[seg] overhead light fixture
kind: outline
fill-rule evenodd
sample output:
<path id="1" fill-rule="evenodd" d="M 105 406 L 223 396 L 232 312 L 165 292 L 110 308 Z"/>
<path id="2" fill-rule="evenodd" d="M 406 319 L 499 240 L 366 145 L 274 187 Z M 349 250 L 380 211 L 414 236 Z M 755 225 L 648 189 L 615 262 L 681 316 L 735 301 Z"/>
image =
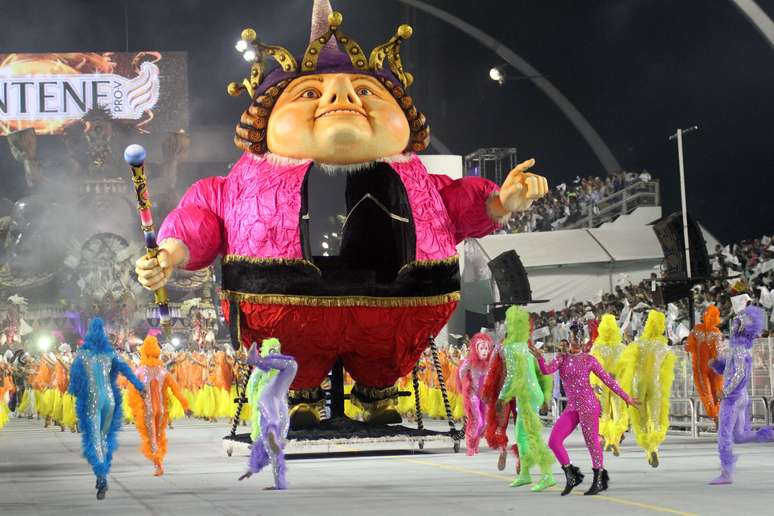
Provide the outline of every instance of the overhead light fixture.
<path id="1" fill-rule="evenodd" d="M 248 43 L 244 40 L 240 39 L 236 44 L 235 47 L 238 52 L 244 52 L 248 47 Z"/>
<path id="2" fill-rule="evenodd" d="M 247 62 L 252 61 L 256 58 L 256 53 L 251 49 L 252 50 L 248 50 L 243 53 L 243 57 Z"/>
<path id="3" fill-rule="evenodd" d="M 501 85 L 505 82 L 505 75 L 501 68 L 502 67 L 494 67 L 490 69 L 489 74 L 490 79 L 496 82 Z"/>

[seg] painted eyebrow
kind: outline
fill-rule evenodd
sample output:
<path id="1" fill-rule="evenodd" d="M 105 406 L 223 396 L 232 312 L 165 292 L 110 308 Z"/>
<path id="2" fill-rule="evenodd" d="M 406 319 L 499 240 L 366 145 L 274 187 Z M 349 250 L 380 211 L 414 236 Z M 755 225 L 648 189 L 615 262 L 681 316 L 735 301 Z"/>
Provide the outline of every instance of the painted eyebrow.
<path id="1" fill-rule="evenodd" d="M 295 84 L 291 87 L 291 91 L 295 91 L 300 87 L 301 87 L 311 81 L 319 83 L 324 83 L 323 79 L 319 78 L 312 77 L 308 77 L 301 80 L 297 83 Z"/>

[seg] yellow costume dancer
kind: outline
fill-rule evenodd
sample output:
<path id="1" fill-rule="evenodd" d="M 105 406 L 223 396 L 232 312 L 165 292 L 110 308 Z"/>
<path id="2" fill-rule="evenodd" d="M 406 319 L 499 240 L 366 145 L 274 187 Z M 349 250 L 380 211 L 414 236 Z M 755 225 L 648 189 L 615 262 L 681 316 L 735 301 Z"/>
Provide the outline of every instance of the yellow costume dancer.
<path id="1" fill-rule="evenodd" d="M 629 408 L 632 426 L 637 442 L 645 451 L 649 464 L 655 468 L 659 465 L 658 448 L 665 438 L 669 423 L 669 413 L 672 383 L 674 379 L 675 355 L 667 346 L 668 341 L 665 335 L 665 314 L 656 310 L 650 310 L 642 335 L 638 339 L 629 345 L 624 352 L 623 359 L 628 365 L 627 374 L 632 374 L 632 396 L 640 400 L 640 404 Z"/>
<path id="2" fill-rule="evenodd" d="M 129 386 L 130 405 L 134 416 L 136 426 L 141 438 L 141 451 L 147 458 L 153 462 L 156 469 L 154 475 L 159 476 L 163 475 L 163 469 L 162 464 L 167 452 L 167 444 L 166 431 L 169 414 L 167 409 L 169 405 L 168 390 L 170 390 L 187 411 L 188 404 L 176 382 L 164 367 L 160 359 L 160 349 L 156 337 L 150 336 L 145 339 L 140 351 L 141 355 L 140 367 L 136 370 L 136 375 L 145 387 L 141 394 L 133 385 Z"/>
<path id="3" fill-rule="evenodd" d="M 622 389 L 626 392 L 631 392 L 633 369 L 623 358 L 626 347 L 622 342 L 622 335 L 614 316 L 610 314 L 604 314 L 598 328 L 598 335 L 593 344 L 591 355 L 595 357 L 606 371 L 617 380 Z M 600 435 L 604 438 L 605 450 L 612 450 L 615 456 L 619 455 L 622 436 L 629 426 L 629 415 L 626 402 L 613 392 L 596 376 L 592 375 L 590 381 L 595 390 L 600 401 L 601 409 L 599 428 Z"/>

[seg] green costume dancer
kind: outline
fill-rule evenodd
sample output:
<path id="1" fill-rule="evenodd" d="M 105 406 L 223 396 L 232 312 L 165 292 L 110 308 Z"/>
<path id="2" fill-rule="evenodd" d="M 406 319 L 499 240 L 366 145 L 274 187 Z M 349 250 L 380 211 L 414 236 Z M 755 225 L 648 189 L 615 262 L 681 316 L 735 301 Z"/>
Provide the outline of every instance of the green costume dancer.
<path id="1" fill-rule="evenodd" d="M 532 480 L 530 470 L 534 466 L 538 466 L 542 475 L 540 481 L 532 488 L 532 492 L 538 492 L 557 484 L 550 469 L 554 461 L 554 456 L 545 443 L 542 433 L 543 426 L 538 413 L 539 407 L 550 398 L 552 383 L 552 377 L 542 375 L 537 372 L 537 364 L 528 347 L 530 332 L 529 313 L 514 305 L 506 311 L 506 336 L 501 349 L 506 369 L 506 378 L 498 399 L 506 404 L 511 399 L 516 399 L 518 411 L 516 427 L 516 436 L 521 464 L 519 475 L 510 486 L 515 487 L 531 484 Z"/>

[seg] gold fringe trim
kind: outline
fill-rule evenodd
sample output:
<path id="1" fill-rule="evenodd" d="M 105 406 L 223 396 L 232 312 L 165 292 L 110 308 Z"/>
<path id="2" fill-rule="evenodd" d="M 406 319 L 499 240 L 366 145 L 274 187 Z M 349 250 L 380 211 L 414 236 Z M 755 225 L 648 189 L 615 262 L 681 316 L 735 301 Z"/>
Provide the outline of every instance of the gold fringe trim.
<path id="1" fill-rule="evenodd" d="M 405 265 L 399 270 L 399 274 L 416 268 L 423 267 L 432 267 L 440 265 L 449 265 L 454 264 L 459 262 L 459 255 L 454 255 L 443 259 L 423 260 L 417 260 L 410 262 Z"/>
<path id="2" fill-rule="evenodd" d="M 222 290 L 220 296 L 228 301 L 247 302 L 261 304 L 270 304 L 300 306 L 338 307 L 407 307 L 436 306 L 459 301 L 461 296 L 459 291 L 433 296 L 407 297 L 403 298 L 393 297 L 351 296 L 312 296 L 265 294 L 253 294 L 226 290 Z"/>
<path id="3" fill-rule="evenodd" d="M 237 263 L 246 263 L 262 265 L 306 265 L 321 273 L 320 269 L 316 265 L 309 261 L 304 259 L 282 258 L 268 258 L 250 257 L 232 254 L 229 254 L 223 257 L 222 262 L 224 264 Z"/>

